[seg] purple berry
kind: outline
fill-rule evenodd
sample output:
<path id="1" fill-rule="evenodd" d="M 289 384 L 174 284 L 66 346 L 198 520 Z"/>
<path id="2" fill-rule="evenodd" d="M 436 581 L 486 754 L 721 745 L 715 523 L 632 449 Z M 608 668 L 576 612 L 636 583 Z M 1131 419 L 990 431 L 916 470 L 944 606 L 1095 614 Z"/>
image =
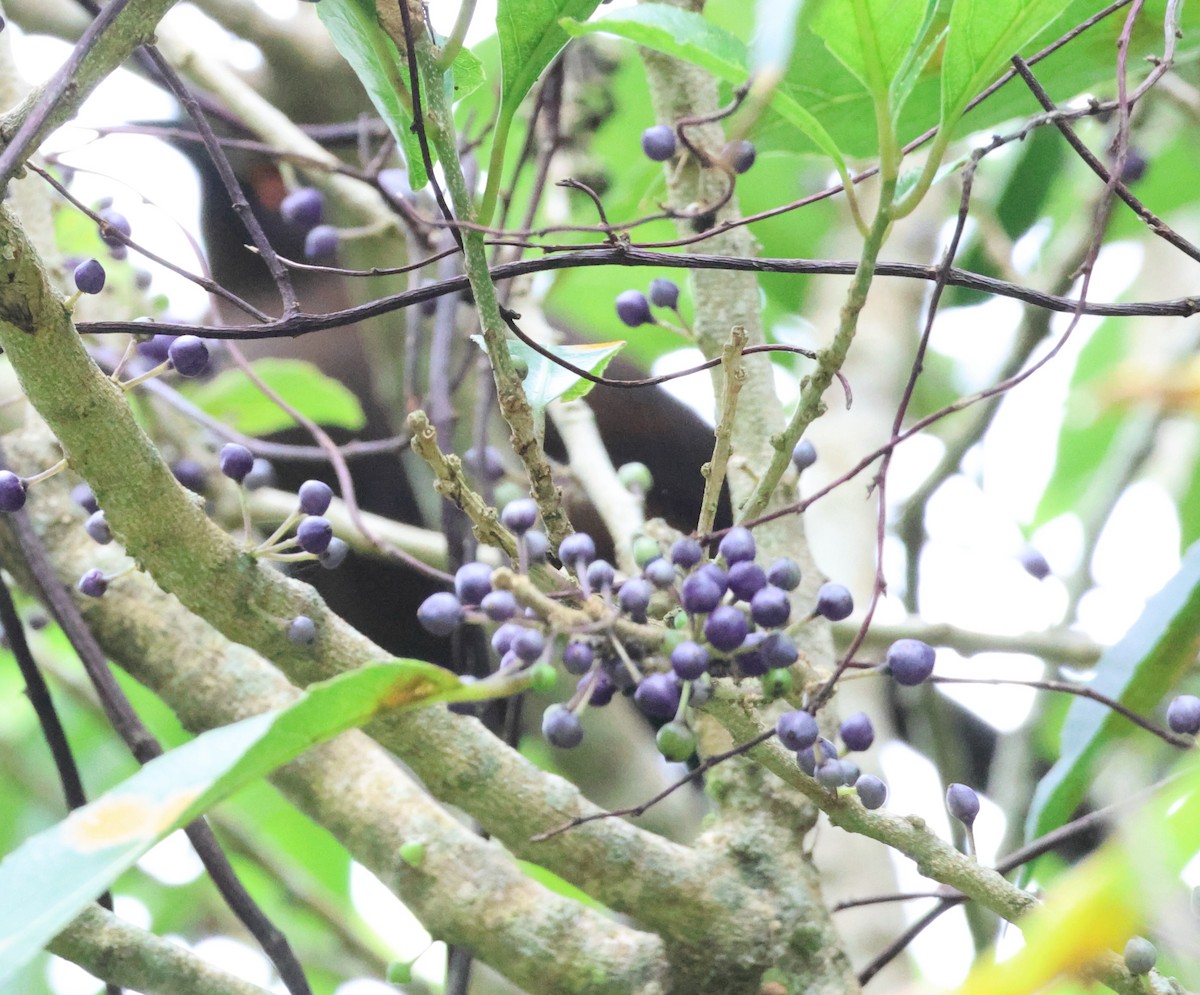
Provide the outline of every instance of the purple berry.
<path id="1" fill-rule="evenodd" d="M 816 762 L 813 747 L 808 748 L 797 751 L 796 756 L 798 765 L 803 772 L 809 776 L 814 776 L 816 768 Z"/>
<path id="2" fill-rule="evenodd" d="M 854 787 L 861 776 L 861 771 L 858 765 L 852 761 L 844 758 L 839 761 L 843 772 L 843 784 L 848 787 Z"/>
<path id="3" fill-rule="evenodd" d="M 703 549 L 697 541 L 687 537 L 674 541 L 670 550 L 670 559 L 675 565 L 685 570 L 689 570 L 703 558 Z"/>
<path id="4" fill-rule="evenodd" d="M 315 641 L 317 634 L 316 626 L 312 619 L 304 615 L 298 615 L 289 622 L 286 631 L 286 638 L 295 645 L 310 645 Z"/>
<path id="5" fill-rule="evenodd" d="M 104 287 L 106 280 L 106 275 L 103 265 L 97 260 L 93 258 L 80 263 L 74 270 L 73 277 L 76 289 L 85 294 L 98 294 Z"/>
<path id="6" fill-rule="evenodd" d="M 801 439 L 793 449 L 791 460 L 799 474 L 816 462 L 817 453 L 812 442 L 806 439 Z"/>
<path id="7" fill-rule="evenodd" d="M 736 653 L 734 659 L 742 676 L 749 677 L 760 677 L 766 674 L 771 668 L 764 655 L 762 645 L 766 637 L 762 632 L 754 632 L 748 634 L 742 645 Z"/>
<path id="8" fill-rule="evenodd" d="M 463 619 L 462 605 L 454 595 L 448 592 L 438 592 L 425 599 L 418 609 L 417 616 L 419 622 L 425 630 L 436 636 L 447 636 L 456 629 Z M 495 635 L 492 643 L 495 647 Z"/>
<path id="9" fill-rule="evenodd" d="M 1192 695 L 1181 695 L 1174 698 L 1170 703 L 1167 710 L 1167 721 L 1170 728 L 1178 734 L 1193 735 L 1200 731 L 1200 698 Z"/>
<path id="10" fill-rule="evenodd" d="M 763 589 L 767 583 L 767 578 L 764 570 L 751 560 L 744 560 L 733 564 L 728 571 L 728 581 L 729 589 L 738 600 L 749 602 L 757 592 Z"/>
<path id="11" fill-rule="evenodd" d="M 296 533 L 296 539 L 301 548 L 306 552 L 317 554 L 325 551 L 333 536 L 332 524 L 326 519 L 319 516 L 309 516 L 299 523 Z"/>
<path id="12" fill-rule="evenodd" d="M 777 628 L 785 624 L 790 616 L 791 606 L 786 592 L 769 584 L 756 593 L 750 601 L 751 616 L 756 624 L 765 628 Z"/>
<path id="13" fill-rule="evenodd" d="M 606 560 L 597 559 L 589 563 L 586 570 L 586 578 L 590 589 L 605 592 L 611 589 L 615 579 L 615 568 Z"/>
<path id="14" fill-rule="evenodd" d="M 946 804 L 951 815 L 968 827 L 972 825 L 980 810 L 980 804 L 978 796 L 974 790 L 967 786 L 959 783 L 952 783 L 947 787 Z"/>
<path id="15" fill-rule="evenodd" d="M 1153 969 L 1157 960 L 1157 949 L 1149 940 L 1140 936 L 1135 936 L 1130 939 L 1125 946 L 1123 955 L 1126 968 L 1135 976 L 1146 975 Z"/>
<path id="16" fill-rule="evenodd" d="M 752 533 L 744 527 L 736 526 L 729 530 L 719 543 L 718 551 L 728 565 L 743 561 L 753 560 L 756 553 L 756 545 Z"/>
<path id="17" fill-rule="evenodd" d="M 160 333 L 138 343 L 137 350 L 139 354 L 150 362 L 156 365 L 163 363 L 168 359 L 169 348 L 175 337 Z"/>
<path id="18" fill-rule="evenodd" d="M 324 515 L 331 503 L 333 495 L 332 489 L 324 482 L 317 480 L 306 480 L 300 487 L 298 492 L 299 506 L 301 513 L 308 515 Z"/>
<path id="19" fill-rule="evenodd" d="M 512 638 L 511 650 L 518 658 L 527 663 L 531 663 L 541 657 L 545 649 L 545 638 L 540 629 L 522 627 L 518 633 Z"/>
<path id="20" fill-rule="evenodd" d="M 1032 576 L 1038 580 L 1042 580 L 1050 575 L 1051 569 L 1044 555 L 1037 550 L 1030 547 L 1025 549 L 1020 553 L 1019 558 L 1022 567 Z"/>
<path id="21" fill-rule="evenodd" d="M 117 248 L 125 248 L 124 241 L 114 233 L 119 233 L 127 238 L 131 235 L 131 226 L 127 218 L 120 213 L 110 208 L 106 208 L 98 213 L 102 223 L 99 230 L 101 239 L 109 246 Z"/>
<path id="22" fill-rule="evenodd" d="M 519 536 L 531 529 L 537 518 L 538 510 L 536 502 L 528 498 L 523 498 L 508 502 L 502 510 L 500 517 L 502 525 Z"/>
<path id="23" fill-rule="evenodd" d="M 500 626 L 493 634 L 491 644 L 498 656 L 502 657 L 510 651 L 514 637 L 521 632 L 523 627 L 514 623 L 507 623 Z"/>
<path id="24" fill-rule="evenodd" d="M 274 485 L 276 477 L 273 465 L 267 460 L 263 458 L 256 458 L 250 473 L 242 481 L 243 487 L 248 491 Z"/>
<path id="25" fill-rule="evenodd" d="M 220 470 L 223 474 L 237 483 L 241 483 L 253 468 L 254 458 L 250 450 L 246 447 L 236 443 L 227 443 L 221 449 L 218 457 Z"/>
<path id="26" fill-rule="evenodd" d="M 339 242 L 339 234 L 336 228 L 327 224 L 319 224 L 307 232 L 304 245 L 304 256 L 310 261 L 315 261 L 332 258 L 337 250 Z"/>
<path id="27" fill-rule="evenodd" d="M 709 655 L 704 646 L 692 641 L 686 641 L 681 643 L 671 652 L 670 661 L 675 674 L 682 680 L 696 680 L 707 671 Z"/>
<path id="28" fill-rule="evenodd" d="M 492 591 L 484 596 L 479 603 L 480 608 L 489 619 L 496 622 L 506 622 L 513 618 L 517 613 L 519 606 L 515 597 L 511 591 Z"/>
<path id="29" fill-rule="evenodd" d="M 586 533 L 576 532 L 567 536 L 562 540 L 558 552 L 559 560 L 575 569 L 577 573 L 582 572 L 591 561 L 596 558 L 596 549 L 593 539 Z"/>
<path id="30" fill-rule="evenodd" d="M 94 568 L 84 573 L 77 584 L 77 588 L 84 596 L 95 598 L 103 597 L 107 589 L 108 582 L 101 570 Z"/>
<path id="31" fill-rule="evenodd" d="M 505 471 L 503 460 L 498 450 L 491 446 L 484 446 L 482 461 L 476 447 L 467 449 L 463 456 L 463 463 L 482 479 L 495 483 L 504 477 Z"/>
<path id="32" fill-rule="evenodd" d="M 316 188 L 302 187 L 291 192 L 280 202 L 280 213 L 284 220 L 290 224 L 306 229 L 314 227 L 322 221 L 324 210 L 324 199 L 322 193 Z"/>
<path id="33" fill-rule="evenodd" d="M 647 298 L 639 291 L 631 289 L 622 292 L 616 297 L 615 305 L 618 316 L 623 323 L 630 327 L 638 327 L 642 325 L 655 323 Z"/>
<path id="34" fill-rule="evenodd" d="M 717 649 L 724 652 L 732 652 L 741 646 L 748 632 L 748 622 L 742 611 L 732 606 L 720 605 L 713 610 L 706 621 L 704 628 L 704 634 L 709 643 Z"/>
<path id="35" fill-rule="evenodd" d="M 545 534 L 539 531 L 530 529 L 524 536 L 528 558 L 531 563 L 538 563 L 545 562 L 549 553 L 549 541 Z"/>
<path id="36" fill-rule="evenodd" d="M 819 730 L 815 717 L 807 711 L 795 710 L 782 714 L 776 723 L 776 731 L 781 744 L 787 749 L 793 752 L 808 749 L 819 739 Z"/>
<path id="37" fill-rule="evenodd" d="M 643 621 L 646 617 L 646 613 L 653 591 L 652 584 L 640 578 L 630 578 L 623 583 L 617 594 L 617 599 L 621 609 L 637 621 Z"/>
<path id="38" fill-rule="evenodd" d="M 106 545 L 112 541 L 113 535 L 102 510 L 97 510 L 85 521 L 85 531 L 97 544 Z"/>
<path id="39" fill-rule="evenodd" d="M 861 775 L 854 786 L 864 807 L 869 810 L 875 810 L 881 808 L 886 801 L 887 795 L 887 788 L 885 783 L 875 775 Z"/>
<path id="40" fill-rule="evenodd" d="M 583 741 L 583 729 L 578 716 L 561 704 L 555 704 L 548 707 L 543 714 L 542 725 L 542 735 L 550 745 L 563 749 L 575 748 Z"/>
<path id="41" fill-rule="evenodd" d="M 923 683 L 932 674 L 936 656 L 934 649 L 918 639 L 904 638 L 893 643 L 887 652 L 886 665 L 894 680 L 903 685 L 913 686 Z"/>
<path id="42" fill-rule="evenodd" d="M 1144 177 L 1148 168 L 1148 161 L 1143 155 L 1132 149 L 1128 149 L 1120 175 L 1120 181 L 1124 184 L 1136 183 Z"/>
<path id="43" fill-rule="evenodd" d="M 168 348 L 168 357 L 177 372 L 182 376 L 190 378 L 198 376 L 204 372 L 208 365 L 209 351 L 202 339 L 192 335 L 183 335 L 175 338 Z"/>
<path id="44" fill-rule="evenodd" d="M 686 577 L 681 586 L 681 603 L 685 610 L 692 614 L 708 614 L 720 604 L 724 591 L 709 577 L 699 572 Z"/>
<path id="45" fill-rule="evenodd" d="M 645 129 L 641 137 L 641 143 L 644 154 L 653 161 L 662 162 L 669 160 L 675 155 L 677 144 L 675 130 L 665 125 L 655 125 Z"/>
<path id="46" fill-rule="evenodd" d="M 654 306 L 663 308 L 674 309 L 678 306 L 680 291 L 678 285 L 671 280 L 663 278 L 652 279 L 649 289 L 649 299 Z"/>
<path id="47" fill-rule="evenodd" d="M 664 589 L 671 587 L 677 577 L 675 567 L 667 558 L 660 557 L 647 564 L 643 571 L 643 577 L 657 588 Z"/>
<path id="48" fill-rule="evenodd" d="M 871 746 L 874 740 L 874 732 L 872 724 L 868 716 L 862 712 L 857 712 L 846 718 L 842 723 L 839 730 L 842 741 L 847 749 L 853 751 L 865 751 Z"/>
<path id="49" fill-rule="evenodd" d="M 634 701 L 643 712 L 651 717 L 669 720 L 674 718 L 679 706 L 681 691 L 680 686 L 672 675 L 656 672 L 645 677 L 638 686 L 634 696 Z"/>
<path id="50" fill-rule="evenodd" d="M 785 633 L 775 632 L 766 635 L 761 644 L 761 652 L 766 663 L 770 669 L 775 670 L 789 667 L 797 661 L 799 654 L 792 638 Z"/>
<path id="51" fill-rule="evenodd" d="M 833 742 L 827 738 L 822 737 L 818 739 L 815 747 L 819 755 L 823 760 L 838 759 L 839 754 L 837 748 Z"/>
<path id="52" fill-rule="evenodd" d="M 90 486 L 84 482 L 73 487 L 70 496 L 72 501 L 90 513 L 100 510 Z M 3 480 L 3 472 L 0 470 L 0 480 Z M 4 486 L 0 483 L 0 493 Z"/>
<path id="53" fill-rule="evenodd" d="M 831 582 L 823 585 L 818 592 L 818 599 L 815 613 L 835 622 L 847 618 L 853 611 L 853 598 L 849 590 L 843 585 Z"/>
<path id="54" fill-rule="evenodd" d="M 844 784 L 844 774 L 840 761 L 836 760 L 826 760 L 817 766 L 813 775 L 817 781 L 825 787 L 832 790 Z"/>
<path id="55" fill-rule="evenodd" d="M 786 591 L 792 591 L 799 585 L 801 578 L 800 566 L 791 558 L 785 557 L 773 562 L 767 571 L 767 579 L 773 585 Z"/>
<path id="56" fill-rule="evenodd" d="M 576 640 L 568 643 L 564 648 L 562 658 L 564 668 L 570 673 L 578 676 L 587 673 L 591 668 L 594 661 L 594 652 L 590 644 Z"/>
<path id="57" fill-rule="evenodd" d="M 206 469 L 197 461 L 186 457 L 178 460 L 171 466 L 172 473 L 180 484 L 194 493 L 203 494 L 207 488 L 208 480 Z"/>
<path id="58" fill-rule="evenodd" d="M 463 604 L 476 605 L 481 605 L 482 601 L 492 591 L 492 568 L 486 564 L 477 562 L 473 562 L 465 564 L 456 571 L 454 582 L 456 595 Z"/>
<path id="59" fill-rule="evenodd" d="M 713 563 L 706 563 L 697 569 L 696 573 L 707 577 L 720 589 L 722 596 L 728 591 L 728 577 L 726 572 L 720 567 Z"/>
<path id="60" fill-rule="evenodd" d="M 26 486 L 19 476 L 9 470 L 0 471 L 0 512 L 14 512 L 19 510 L 26 504 Z"/>
<path id="61" fill-rule="evenodd" d="M 724 151 L 724 157 L 735 173 L 742 174 L 746 172 L 754 165 L 756 158 L 756 149 L 752 142 L 745 140 L 738 140 L 726 144 Z"/>
<path id="62" fill-rule="evenodd" d="M 582 678 L 576 687 L 582 688 L 588 680 L 593 684 L 588 704 L 592 707 L 602 707 L 609 704 L 618 690 L 617 686 L 607 673 L 602 670 L 595 670 L 589 675 Z"/>
<path id="63" fill-rule="evenodd" d="M 331 570 L 340 567 L 349 554 L 350 547 L 344 540 L 334 537 L 324 551 L 318 554 L 318 562 L 322 568 Z"/>

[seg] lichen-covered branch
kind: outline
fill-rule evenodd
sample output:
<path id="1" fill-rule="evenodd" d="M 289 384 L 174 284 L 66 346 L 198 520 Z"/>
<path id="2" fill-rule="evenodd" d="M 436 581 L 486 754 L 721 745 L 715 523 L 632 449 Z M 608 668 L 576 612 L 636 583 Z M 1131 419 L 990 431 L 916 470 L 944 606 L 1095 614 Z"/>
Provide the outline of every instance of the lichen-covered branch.
<path id="1" fill-rule="evenodd" d="M 132 925 L 98 906 L 90 906 L 47 946 L 50 951 L 79 965 L 97 978 L 149 995 L 270 995 L 267 990 L 220 969 L 179 944 L 155 935 Z"/>

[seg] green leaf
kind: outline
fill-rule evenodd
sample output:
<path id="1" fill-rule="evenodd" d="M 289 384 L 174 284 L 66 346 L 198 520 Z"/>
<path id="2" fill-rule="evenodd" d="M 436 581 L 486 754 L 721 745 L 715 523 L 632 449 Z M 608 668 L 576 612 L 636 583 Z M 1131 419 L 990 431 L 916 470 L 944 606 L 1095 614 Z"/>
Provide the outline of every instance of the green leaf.
<path id="1" fill-rule="evenodd" d="M 531 407 L 536 411 L 544 410 L 549 403 L 560 398 L 565 402 L 578 399 L 586 395 L 595 384 L 577 375 L 520 341 L 508 340 L 509 352 L 514 360 L 522 360 L 527 364 L 528 372 L 523 381 L 523 386 Z M 577 345 L 553 345 L 544 347 L 563 361 L 598 377 L 625 345 L 624 340 L 600 343 Z M 471 338 L 486 352 L 483 336 L 476 335 Z"/>
<path id="2" fill-rule="evenodd" d="M 251 363 L 254 371 L 270 388 L 301 413 L 319 424 L 353 430 L 361 429 L 366 423 L 366 416 L 357 397 L 339 381 L 326 375 L 311 363 L 294 359 L 264 358 Z M 187 397 L 207 413 L 246 435 L 264 435 L 290 428 L 296 424 L 293 418 L 272 401 L 239 369 L 228 369 L 212 380 L 189 389 Z"/>
<path id="3" fill-rule="evenodd" d="M 647 3 L 632 9 L 622 10 L 585 24 L 564 19 L 563 27 L 574 36 L 595 33 L 608 33 L 623 37 L 640 45 L 700 66 L 719 78 L 735 85 L 741 85 L 749 78 L 747 47 L 737 38 L 695 13 L 659 4 Z M 844 159 L 836 144 L 821 123 L 784 88 L 777 88 L 772 93 L 768 105 L 833 159 L 841 172 L 845 170 Z"/>
<path id="4" fill-rule="evenodd" d="M 424 188 L 427 178 L 419 143 L 412 131 L 411 101 L 408 88 L 408 68 L 391 39 L 378 23 L 373 0 L 325 0 L 316 6 L 318 15 L 328 31 L 335 46 L 357 75 L 373 105 L 403 150 L 407 163 L 409 185 L 414 191 Z"/>
<path id="5" fill-rule="evenodd" d="M 501 49 L 502 80 L 501 89 L 503 107 L 514 108 L 521 102 L 545 69 L 570 38 L 559 22 L 564 17 L 585 21 L 599 5 L 599 0 L 500 0 L 497 7 L 496 22 Z"/>
<path id="6" fill-rule="evenodd" d="M 911 62 L 914 42 L 925 34 L 934 6 L 926 0 L 825 0 L 818 8 L 811 23 L 812 28 L 838 60 L 871 92 L 876 91 L 876 81 L 889 90 L 905 62 Z M 882 100 L 884 93 L 875 94 Z"/>
<path id="7" fill-rule="evenodd" d="M 454 674 L 426 662 L 398 660 L 368 666 L 310 686 L 293 704 L 209 732 L 156 759 L 110 791 L 51 828 L 31 837 L 0 863 L 0 892 L 7 898 L 0 908 L 0 986 L 143 854 L 175 828 L 184 825 L 240 787 L 289 762 L 314 745 L 348 729 L 361 726 L 379 714 L 444 701 L 479 700 L 515 689 L 487 681 L 463 686 Z"/>
<path id="8" fill-rule="evenodd" d="M 1200 543 L 1188 550 L 1177 574 L 1147 604 L 1144 611 L 1125 637 L 1103 654 L 1088 687 L 1120 702 L 1134 712 L 1145 714 L 1152 711 L 1194 661 L 1200 645 Z M 1108 745 L 1136 729 L 1129 721 L 1101 704 L 1085 698 L 1076 698 L 1071 704 L 1062 730 L 1060 758 L 1037 786 L 1026 823 L 1026 839 L 1032 840 L 1067 822 L 1084 797 L 1096 762 Z"/>
<path id="9" fill-rule="evenodd" d="M 1065 6 L 1062 0 L 956 0 L 952 8 L 942 67 L 941 120 L 943 127 L 953 124 L 960 117 L 968 102 L 1003 70 L 1010 58 L 1059 18 Z"/>

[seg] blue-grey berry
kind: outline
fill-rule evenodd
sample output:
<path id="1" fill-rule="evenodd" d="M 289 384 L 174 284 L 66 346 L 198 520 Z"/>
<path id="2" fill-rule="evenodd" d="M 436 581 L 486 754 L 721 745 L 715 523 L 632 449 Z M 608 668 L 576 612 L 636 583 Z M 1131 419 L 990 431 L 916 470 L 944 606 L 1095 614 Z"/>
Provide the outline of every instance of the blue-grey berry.
<path id="1" fill-rule="evenodd" d="M 438 592 L 428 597 L 419 607 L 417 614 L 418 620 L 422 627 L 435 636 L 447 636 L 456 629 L 463 619 L 463 607 L 455 596 L 448 592 Z M 495 635 L 492 643 L 495 647 Z"/>
<path id="2" fill-rule="evenodd" d="M 26 486 L 18 475 L 8 470 L 0 471 L 0 512 L 14 512 L 19 510 L 26 504 Z"/>
<path id="3" fill-rule="evenodd" d="M 812 442 L 806 439 L 801 439 L 793 449 L 791 460 L 797 471 L 802 472 L 816 462 L 817 453 Z"/>
<path id="4" fill-rule="evenodd" d="M 77 585 L 77 589 L 85 596 L 96 598 L 102 597 L 107 590 L 108 582 L 101 570 L 94 568 L 84 572 Z"/>
<path id="5" fill-rule="evenodd" d="M 320 516 L 309 516 L 302 520 L 297 527 L 296 534 L 296 539 L 301 548 L 306 552 L 318 554 L 326 550 L 333 536 L 332 525 L 328 520 Z"/>
<path id="6" fill-rule="evenodd" d="M 695 539 L 685 537 L 673 542 L 670 551 L 670 557 L 673 563 L 686 571 L 696 565 L 703 558 L 703 549 Z"/>
<path id="7" fill-rule="evenodd" d="M 238 483 L 242 483 L 245 478 L 253 468 L 254 458 L 250 450 L 246 447 L 237 443 L 227 443 L 220 449 L 218 461 L 221 472 L 227 477 Z"/>
<path id="8" fill-rule="evenodd" d="M 656 587 L 662 589 L 671 587 L 677 577 L 675 567 L 667 558 L 660 557 L 647 564 L 643 571 L 643 577 Z"/>
<path id="9" fill-rule="evenodd" d="M 73 276 L 76 289 L 85 294 L 98 294 L 104 287 L 106 280 L 106 273 L 102 264 L 94 258 L 85 260 L 74 269 Z"/>
<path id="10" fill-rule="evenodd" d="M 968 827 L 972 825 L 980 810 L 980 803 L 977 793 L 968 786 L 958 783 L 952 783 L 947 787 L 946 800 L 947 807 L 951 815 Z"/>
<path id="11" fill-rule="evenodd" d="M 615 579 L 615 569 L 607 560 L 597 559 L 589 563 L 586 570 L 586 578 L 590 589 L 605 592 L 611 589 Z"/>
<path id="12" fill-rule="evenodd" d="M 719 605 L 709 615 L 704 626 L 704 634 L 709 643 L 720 651 L 730 653 L 741 647 L 749 629 L 746 617 L 742 611 L 730 605 Z"/>
<path id="13" fill-rule="evenodd" d="M 588 643 L 575 640 L 567 643 L 564 648 L 562 657 L 564 669 L 570 673 L 578 676 L 587 673 L 591 668 L 594 661 L 594 650 Z"/>
<path id="14" fill-rule="evenodd" d="M 649 299 L 654 306 L 671 309 L 677 308 L 680 294 L 679 286 L 673 281 L 665 278 L 656 278 L 651 281 L 649 289 Z"/>
<path id="15" fill-rule="evenodd" d="M 331 570 L 336 569 L 346 560 L 350 550 L 349 545 L 342 539 L 333 537 L 324 551 L 318 554 L 318 562 L 322 568 Z"/>
<path id="16" fill-rule="evenodd" d="M 707 671 L 709 658 L 708 652 L 704 646 L 689 640 L 681 643 L 671 651 L 670 660 L 672 668 L 677 676 L 682 680 L 694 680 L 700 677 Z"/>
<path id="17" fill-rule="evenodd" d="M 284 220 L 290 224 L 306 229 L 316 226 L 323 220 L 324 208 L 324 197 L 319 189 L 308 187 L 301 187 L 286 195 L 280 204 L 280 212 Z"/>
<path id="18" fill-rule="evenodd" d="M 679 706 L 681 691 L 680 686 L 672 675 L 657 673 L 646 676 L 638 685 L 634 695 L 634 701 L 643 712 L 652 717 L 669 720 L 674 718 Z"/>
<path id="19" fill-rule="evenodd" d="M 784 557 L 773 562 L 767 570 L 767 579 L 773 585 L 786 591 L 792 591 L 799 585 L 801 578 L 801 571 L 799 565 L 792 558 Z"/>
<path id="20" fill-rule="evenodd" d="M 857 712 L 846 718 L 841 724 L 839 731 L 843 743 L 848 750 L 855 751 L 865 751 L 871 746 L 874 740 L 874 732 L 872 724 L 868 716 L 862 712 Z"/>
<path id="21" fill-rule="evenodd" d="M 1192 695 L 1180 695 L 1171 700 L 1167 710 L 1167 719 L 1169 727 L 1176 733 L 1187 735 L 1194 735 L 1200 732 L 1200 699 Z"/>
<path id="22" fill-rule="evenodd" d="M 1128 941 L 1124 949 L 1124 958 L 1125 964 L 1130 973 L 1136 976 L 1148 974 L 1154 967 L 1157 960 L 1157 951 L 1154 945 L 1144 937 L 1135 936 Z"/>
<path id="23" fill-rule="evenodd" d="M 799 751 L 810 747 L 819 739 L 819 729 L 815 717 L 807 711 L 794 710 L 785 713 L 777 720 L 776 731 L 781 744 L 790 751 Z"/>
<path id="24" fill-rule="evenodd" d="M 766 628 L 778 628 L 786 623 L 790 615 L 791 606 L 786 591 L 769 584 L 757 592 L 750 601 L 751 617 L 757 625 Z"/>
<path id="25" fill-rule="evenodd" d="M 729 589 L 737 600 L 749 602 L 757 592 L 763 589 L 767 583 L 767 577 L 765 571 L 757 564 L 750 560 L 742 560 L 731 565 L 727 574 Z"/>
<path id="26" fill-rule="evenodd" d="M 295 645 L 309 645 L 315 641 L 317 633 L 316 626 L 312 619 L 304 615 L 298 615 L 289 622 L 286 631 L 287 639 Z"/>
<path id="27" fill-rule="evenodd" d="M 325 514 L 331 504 L 333 493 L 329 485 L 319 480 L 308 480 L 302 483 L 298 491 L 299 510 L 304 514 L 320 516 Z"/>
<path id="28" fill-rule="evenodd" d="M 111 542 L 113 537 L 111 530 L 106 520 L 105 513 L 101 510 L 97 510 L 85 521 L 85 529 L 88 535 L 98 544 L 105 545 Z"/>
<path id="29" fill-rule="evenodd" d="M 859 777 L 855 785 L 855 789 L 864 807 L 869 810 L 876 810 L 883 806 L 887 798 L 887 788 L 885 783 L 879 778 L 873 775 L 866 774 Z"/>
<path id="30" fill-rule="evenodd" d="M 847 588 L 840 584 L 830 582 L 823 585 L 818 592 L 818 599 L 815 613 L 833 621 L 840 621 L 848 617 L 853 611 L 853 597 Z"/>
<path id="31" fill-rule="evenodd" d="M 538 509 L 536 502 L 529 498 L 522 498 L 510 502 L 503 507 L 500 517 L 502 525 L 519 536 L 531 529 L 537 519 Z"/>
<path id="32" fill-rule="evenodd" d="M 304 245 L 304 254 L 306 259 L 310 261 L 317 261 L 329 259 L 335 255 L 339 244 L 339 234 L 337 229 L 327 224 L 319 224 L 307 232 Z"/>
<path id="33" fill-rule="evenodd" d="M 583 730 L 579 717 L 561 704 L 553 704 L 543 713 L 542 724 L 542 735 L 549 744 L 558 748 L 569 749 L 579 745 L 583 738 Z"/>
<path id="34" fill-rule="evenodd" d="M 728 565 L 742 561 L 753 560 L 756 553 L 756 544 L 752 533 L 746 528 L 739 526 L 734 526 L 724 535 L 719 544 L 718 551 Z"/>
<path id="35" fill-rule="evenodd" d="M 641 578 L 630 578 L 621 585 L 617 595 L 617 600 L 622 610 L 628 614 L 636 621 L 643 621 L 646 617 L 646 613 L 653 591 L 652 585 Z"/>
<path id="36" fill-rule="evenodd" d="M 507 622 L 515 616 L 519 608 L 518 602 L 512 592 L 504 590 L 497 590 L 486 594 L 479 604 L 480 608 L 489 619 L 496 622 Z"/>
<path id="37" fill-rule="evenodd" d="M 655 125 L 648 128 L 642 133 L 641 142 L 644 154 L 653 161 L 661 162 L 671 159 L 675 154 L 677 146 L 677 141 L 674 129 L 665 125 Z"/>
<path id="38" fill-rule="evenodd" d="M 595 543 L 587 533 L 575 532 L 565 537 L 560 544 L 558 555 L 561 561 L 575 569 L 577 573 L 586 569 L 586 565 L 596 558 Z"/>
<path id="39" fill-rule="evenodd" d="M 639 291 L 631 289 L 624 291 L 618 295 L 615 301 L 615 306 L 618 316 L 623 323 L 630 327 L 638 327 L 642 325 L 655 323 L 647 297 Z"/>
<path id="40" fill-rule="evenodd" d="M 887 668 L 894 680 L 903 685 L 913 686 L 923 683 L 933 672 L 936 655 L 932 647 L 920 640 L 905 637 L 893 643 L 887 653 L 886 662 Z"/>
<path id="41" fill-rule="evenodd" d="M 463 565 L 456 572 L 454 582 L 455 594 L 463 604 L 479 606 L 492 589 L 492 568 L 486 564 L 478 562 L 471 562 Z"/>
<path id="42" fill-rule="evenodd" d="M 168 348 L 168 356 L 177 373 L 187 378 L 199 376 L 207 369 L 209 358 L 209 351 L 203 340 L 193 335 L 182 335 L 175 338 Z"/>

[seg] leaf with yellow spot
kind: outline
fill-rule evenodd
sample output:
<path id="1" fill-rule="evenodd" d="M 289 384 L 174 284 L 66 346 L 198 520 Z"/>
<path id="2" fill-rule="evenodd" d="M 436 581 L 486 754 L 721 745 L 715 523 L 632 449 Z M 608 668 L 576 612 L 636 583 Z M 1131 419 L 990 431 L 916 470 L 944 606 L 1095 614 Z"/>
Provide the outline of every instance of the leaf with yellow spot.
<path id="1" fill-rule="evenodd" d="M 8 991 L 5 982 L 117 878 L 157 842 L 248 783 L 293 760 L 314 745 L 387 712 L 439 702 L 488 699 L 520 691 L 528 681 L 520 676 L 488 680 L 464 686 L 453 673 L 421 661 L 398 660 L 370 665 L 311 686 L 290 705 L 210 731 L 151 762 L 121 784 L 51 828 L 28 839 L 0 863 L 0 991 Z"/>

